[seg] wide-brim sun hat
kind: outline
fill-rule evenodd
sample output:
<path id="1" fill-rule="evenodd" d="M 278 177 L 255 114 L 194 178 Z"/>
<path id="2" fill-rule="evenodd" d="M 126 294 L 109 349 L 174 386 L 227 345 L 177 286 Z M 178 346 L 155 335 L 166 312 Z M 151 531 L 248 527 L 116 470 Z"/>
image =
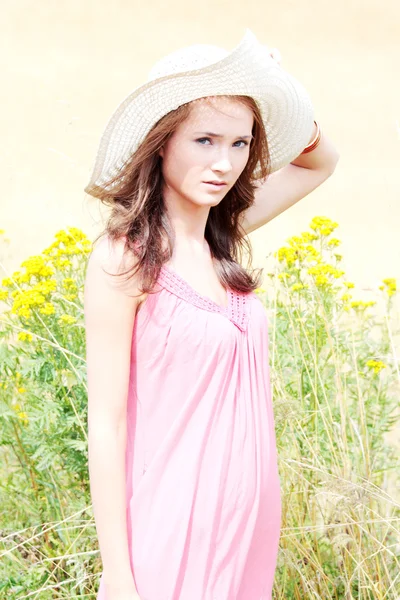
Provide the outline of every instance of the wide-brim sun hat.
<path id="1" fill-rule="evenodd" d="M 271 55 L 268 47 L 260 43 L 250 29 L 246 30 L 241 42 L 230 52 L 221 47 L 205 44 L 196 44 L 179 49 L 163 57 L 151 69 L 146 83 L 136 88 L 119 104 L 109 120 L 101 137 L 91 177 L 84 191 L 94 196 L 101 191 L 112 192 L 107 184 L 120 170 L 142 143 L 156 122 L 168 113 L 181 105 L 203 97 L 223 95 L 242 95 L 251 96 L 257 104 L 264 122 L 270 155 L 270 169 L 271 173 L 288 164 L 298 156 L 309 142 L 313 131 L 314 121 L 314 112 L 311 100 L 303 85 L 294 77 L 283 69 Z"/>

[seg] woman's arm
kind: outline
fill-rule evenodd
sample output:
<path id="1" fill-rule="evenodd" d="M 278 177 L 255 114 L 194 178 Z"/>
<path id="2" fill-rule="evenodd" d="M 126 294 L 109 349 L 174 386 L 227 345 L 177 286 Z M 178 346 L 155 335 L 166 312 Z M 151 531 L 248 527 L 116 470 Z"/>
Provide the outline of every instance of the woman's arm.
<path id="1" fill-rule="evenodd" d="M 103 568 L 103 576 L 109 598 L 130 597 L 136 591 L 129 558 L 126 511 L 126 480 L 125 467 L 127 394 L 129 381 L 132 333 L 138 298 L 130 297 L 118 282 L 125 278 L 108 276 L 102 269 L 114 273 L 119 272 L 122 258 L 123 242 L 111 243 L 106 235 L 93 249 L 88 262 L 85 281 L 84 300 L 88 396 L 89 479 L 92 502 Z M 135 278 L 131 282 L 130 294 L 138 294 Z"/>

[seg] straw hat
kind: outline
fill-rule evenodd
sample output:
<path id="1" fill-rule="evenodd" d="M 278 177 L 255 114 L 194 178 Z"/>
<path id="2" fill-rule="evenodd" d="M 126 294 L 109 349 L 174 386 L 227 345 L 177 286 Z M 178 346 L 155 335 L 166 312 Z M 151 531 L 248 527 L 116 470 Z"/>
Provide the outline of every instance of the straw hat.
<path id="1" fill-rule="evenodd" d="M 121 102 L 112 115 L 102 135 L 90 181 L 84 191 L 95 196 L 96 188 L 107 188 L 107 183 L 121 168 L 143 141 L 153 126 L 160 118 L 181 105 L 202 97 L 218 95 L 245 95 L 253 97 L 259 108 L 264 121 L 270 152 L 272 172 L 278 170 L 296 158 L 309 142 L 313 130 L 314 112 L 310 98 L 303 86 L 271 57 L 267 46 L 260 44 L 251 30 L 247 29 L 238 46 L 230 52 L 220 47 L 204 44 L 197 44 L 176 50 L 159 60 L 150 71 L 147 82 L 134 90 Z"/>

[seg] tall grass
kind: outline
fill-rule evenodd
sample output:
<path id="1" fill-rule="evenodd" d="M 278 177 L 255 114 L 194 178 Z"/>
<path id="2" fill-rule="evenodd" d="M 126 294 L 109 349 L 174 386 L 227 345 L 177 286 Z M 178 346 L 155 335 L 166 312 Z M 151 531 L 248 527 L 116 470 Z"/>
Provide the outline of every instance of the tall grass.
<path id="1" fill-rule="evenodd" d="M 269 324 L 270 364 L 283 505 L 282 533 L 274 593 L 274 599 L 351 599 L 398 600 L 400 585 L 400 505 L 396 486 L 400 463 L 398 451 L 389 439 L 399 425 L 399 365 L 396 357 L 397 333 L 393 312 L 397 292 L 395 279 L 384 279 L 372 302 L 352 297 L 355 286 L 346 279 L 337 248 L 341 241 L 331 235 L 338 225 L 325 217 L 313 218 L 309 231 L 293 237 L 275 253 L 264 286 L 257 291 L 266 308 Z M 87 400 L 83 311 L 83 286 L 87 257 L 92 244 L 77 227 L 57 232 L 54 242 L 39 255 L 28 258 L 17 271 L 3 279 L 0 293 L 3 309 L 0 333 L 0 444 L 0 502 L 3 509 L 0 524 L 0 599 L 95 599 L 101 565 L 89 495 L 87 460 Z"/>

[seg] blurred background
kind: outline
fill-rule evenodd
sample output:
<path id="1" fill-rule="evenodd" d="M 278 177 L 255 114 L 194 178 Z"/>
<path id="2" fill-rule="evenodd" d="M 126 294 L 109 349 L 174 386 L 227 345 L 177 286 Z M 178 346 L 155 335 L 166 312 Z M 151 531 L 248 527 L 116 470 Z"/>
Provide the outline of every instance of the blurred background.
<path id="1" fill-rule="evenodd" d="M 270 267 L 268 257 L 323 216 L 340 225 L 334 232 L 346 276 L 332 290 L 324 288 L 324 275 L 309 276 L 311 291 L 296 283 L 284 294 L 286 263 L 281 264 L 270 291 L 258 290 L 268 312 L 272 391 L 283 500 L 283 522 L 274 599 L 399 600 L 400 546 L 399 538 L 400 408 L 400 304 L 395 282 L 400 280 L 400 77 L 400 0 L 278 0 L 202 0 L 146 0 L 2 0 L 0 27 L 2 91 L 0 166 L 3 189 L 0 205 L 0 309 L 0 320 L 0 600 L 21 600 L 30 596 L 42 600 L 95 599 L 101 565 L 89 491 L 87 452 L 87 398 L 83 301 L 84 269 L 91 244 L 86 238 L 75 245 L 81 229 L 92 241 L 103 228 L 105 214 L 98 200 L 85 194 L 101 135 L 114 109 L 133 89 L 142 84 L 155 61 L 177 48 L 195 43 L 210 43 L 234 49 L 249 27 L 262 43 L 281 52 L 281 66 L 299 80 L 309 92 L 321 127 L 337 148 L 341 157 L 333 176 L 297 204 L 251 234 L 254 267 Z M 10 278 L 24 261 L 25 272 L 17 274 L 19 291 Z M 320 229 L 314 246 L 329 246 Z M 380 301 L 369 315 L 365 310 L 379 295 Z M 346 307 L 353 287 L 360 293 Z M 68 227 L 78 228 L 70 238 L 65 234 Z"/>
<path id="2" fill-rule="evenodd" d="M 396 74 L 400 60 L 399 24 L 400 3 L 395 0 L 353 0 L 318 0 L 269 2 L 258 0 L 149 1 L 127 0 L 60 0 L 2 0 L 1 63 L 3 93 L 1 119 L 2 143 L 1 148 L 2 192 L 0 226 L 11 240 L 3 263 L 11 273 L 28 255 L 38 253 L 52 241 L 55 231 L 70 225 L 82 228 L 91 239 L 102 229 L 99 203 L 82 192 L 88 181 L 101 134 L 113 110 L 128 93 L 144 82 L 153 63 L 163 55 L 181 46 L 199 42 L 215 44 L 231 49 L 239 43 L 247 26 L 265 45 L 278 48 L 282 56 L 282 66 L 303 83 L 311 96 L 320 125 L 339 150 L 341 158 L 333 177 L 293 207 L 251 235 L 255 266 L 264 266 L 266 254 L 277 249 L 288 237 L 306 229 L 313 216 L 324 215 L 340 223 L 335 235 L 342 240 L 341 251 L 347 276 L 364 290 L 378 287 L 382 277 L 400 277 L 400 131 L 400 79 Z"/>

